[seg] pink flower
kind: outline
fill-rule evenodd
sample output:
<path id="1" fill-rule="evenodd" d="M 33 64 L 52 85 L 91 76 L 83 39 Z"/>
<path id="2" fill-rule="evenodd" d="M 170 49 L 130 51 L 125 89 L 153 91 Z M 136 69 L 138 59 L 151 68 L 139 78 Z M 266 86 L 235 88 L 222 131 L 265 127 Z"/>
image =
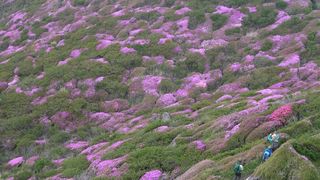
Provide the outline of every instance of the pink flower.
<path id="1" fill-rule="evenodd" d="M 83 149 L 84 148 L 88 146 L 89 144 L 88 142 L 84 141 L 79 141 L 77 142 L 72 142 L 66 145 L 65 147 L 71 150 Z"/>
<path id="2" fill-rule="evenodd" d="M 70 54 L 71 59 L 72 58 L 76 58 L 80 56 L 81 55 L 81 51 L 82 50 L 77 49 L 73 50 Z"/>
<path id="3" fill-rule="evenodd" d="M 157 128 L 156 127 L 155 131 L 160 133 L 165 132 L 167 132 L 170 128 L 167 126 L 161 126 Z"/>
<path id="4" fill-rule="evenodd" d="M 159 170 L 153 170 L 151 171 L 150 171 L 144 174 L 140 179 L 141 180 L 159 180 L 162 175 L 162 172 Z"/>
<path id="5" fill-rule="evenodd" d="M 195 140 L 197 141 L 193 141 L 192 144 L 194 144 L 197 150 L 204 151 L 206 148 L 206 144 L 201 140 Z"/>
<path id="6" fill-rule="evenodd" d="M 8 164 L 8 165 L 12 167 L 21 165 L 23 163 L 24 159 L 23 157 L 19 157 L 15 158 L 9 161 Z"/>
<path id="7" fill-rule="evenodd" d="M 127 54 L 128 54 L 136 52 L 136 50 L 132 48 L 124 47 L 122 47 L 120 51 L 122 52 L 120 53 Z"/>
<path id="8" fill-rule="evenodd" d="M 167 106 L 175 103 L 177 100 L 175 96 L 173 94 L 169 93 L 170 94 L 165 94 L 160 97 L 158 101 L 158 104 L 162 106 Z"/>
<path id="9" fill-rule="evenodd" d="M 180 9 L 175 11 L 175 14 L 178 15 L 183 15 L 191 11 L 191 9 L 187 7 L 182 8 Z"/>
<path id="10" fill-rule="evenodd" d="M 291 104 L 286 104 L 288 105 L 284 105 L 280 107 L 271 114 L 269 118 L 270 121 L 279 121 L 283 123 L 285 123 L 286 119 L 292 116 L 293 113 L 292 106 Z"/>

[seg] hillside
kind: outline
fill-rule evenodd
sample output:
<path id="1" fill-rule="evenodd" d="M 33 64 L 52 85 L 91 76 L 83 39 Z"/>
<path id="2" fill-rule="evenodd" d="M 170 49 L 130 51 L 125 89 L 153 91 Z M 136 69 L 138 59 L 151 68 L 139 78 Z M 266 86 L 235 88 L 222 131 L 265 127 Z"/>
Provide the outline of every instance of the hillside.
<path id="1" fill-rule="evenodd" d="M 91 179 L 158 180 L 175 179 L 179 180 L 232 179 L 234 163 L 240 160 L 245 162 L 242 178 L 250 180 L 281 180 L 292 179 L 311 180 L 320 179 L 320 4 L 312 0 L 30 0 L 0 0 L 0 179 L 13 180 L 33 180 L 37 179 L 60 180 L 68 179 L 83 180 Z M 280 134 L 280 146 L 265 163 L 261 158 L 264 148 L 269 145 L 266 140 L 267 135 L 276 131 Z"/>

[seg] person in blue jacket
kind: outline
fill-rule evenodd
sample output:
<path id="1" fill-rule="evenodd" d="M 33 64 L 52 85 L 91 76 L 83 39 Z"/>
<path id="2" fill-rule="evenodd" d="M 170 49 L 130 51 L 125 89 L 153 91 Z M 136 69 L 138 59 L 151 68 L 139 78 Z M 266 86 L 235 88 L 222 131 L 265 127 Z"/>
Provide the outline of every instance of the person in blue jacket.
<path id="1" fill-rule="evenodd" d="M 272 149 L 269 145 L 269 147 L 265 148 L 263 153 L 262 160 L 265 161 L 269 158 L 271 157 L 272 153 Z"/>

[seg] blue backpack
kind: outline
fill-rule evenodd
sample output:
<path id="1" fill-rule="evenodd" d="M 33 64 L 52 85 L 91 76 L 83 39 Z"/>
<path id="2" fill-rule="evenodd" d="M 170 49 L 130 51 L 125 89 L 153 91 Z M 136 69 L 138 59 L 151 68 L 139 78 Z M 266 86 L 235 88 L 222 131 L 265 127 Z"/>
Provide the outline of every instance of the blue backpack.
<path id="1" fill-rule="evenodd" d="M 262 160 L 263 158 L 263 161 L 266 161 L 272 154 L 272 149 L 270 148 L 268 148 L 264 150 L 263 156 Z"/>

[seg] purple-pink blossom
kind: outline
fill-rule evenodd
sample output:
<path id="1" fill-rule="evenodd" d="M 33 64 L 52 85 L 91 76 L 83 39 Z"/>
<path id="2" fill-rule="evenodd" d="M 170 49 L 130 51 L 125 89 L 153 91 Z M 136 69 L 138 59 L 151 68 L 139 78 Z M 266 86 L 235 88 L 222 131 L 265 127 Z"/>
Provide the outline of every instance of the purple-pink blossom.
<path id="1" fill-rule="evenodd" d="M 162 172 L 159 170 L 152 170 L 150 171 L 145 173 L 140 179 L 141 180 L 159 180 L 162 175 Z"/>
<path id="2" fill-rule="evenodd" d="M 8 165 L 12 167 L 18 166 L 22 164 L 24 162 L 24 158 L 21 156 L 22 157 L 18 157 L 13 159 L 8 162 Z"/>
<path id="3" fill-rule="evenodd" d="M 192 144 L 194 144 L 196 148 L 197 149 L 201 151 L 204 151 L 206 148 L 206 144 L 201 140 L 195 140 L 197 141 L 193 141 Z"/>

